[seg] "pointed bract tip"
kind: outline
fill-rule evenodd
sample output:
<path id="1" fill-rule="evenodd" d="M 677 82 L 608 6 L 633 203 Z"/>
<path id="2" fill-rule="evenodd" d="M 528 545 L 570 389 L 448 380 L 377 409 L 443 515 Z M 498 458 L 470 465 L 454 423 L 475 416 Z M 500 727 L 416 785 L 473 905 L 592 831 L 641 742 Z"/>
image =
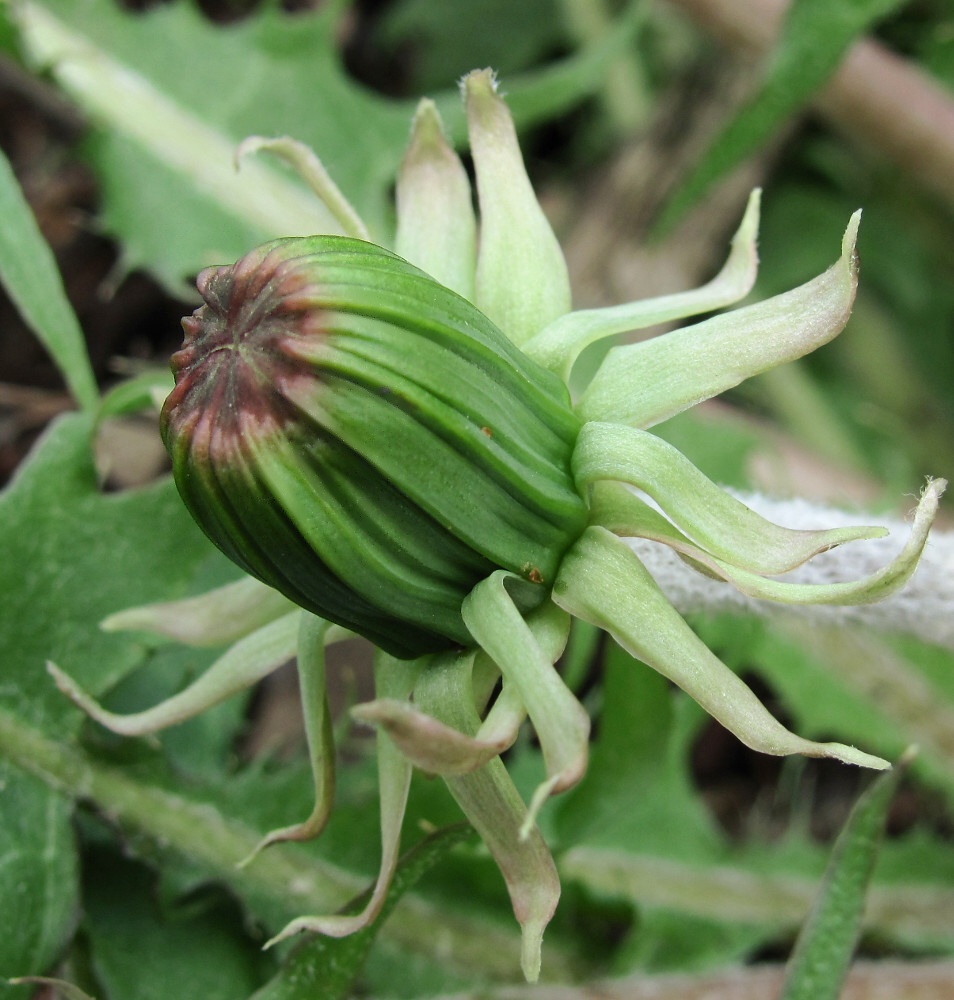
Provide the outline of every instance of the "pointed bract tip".
<path id="1" fill-rule="evenodd" d="M 256 135 L 251 135 L 242 140 L 235 148 L 233 152 L 233 163 L 236 171 L 240 171 L 244 160 L 248 157 L 267 147 L 269 143 L 276 140 L 267 137 Z"/>
<path id="2" fill-rule="evenodd" d="M 402 164 L 402 170 L 406 170 L 409 163 L 435 156 L 434 154 L 445 155 L 453 153 L 445 134 L 442 120 L 435 104 L 429 99 L 422 99 L 419 103 L 412 121 L 409 141 Z"/>
<path id="3" fill-rule="evenodd" d="M 422 98 L 418 103 L 411 124 L 412 135 L 421 130 L 437 127 L 441 129 L 441 119 L 435 102 L 429 98 Z"/>
<path id="4" fill-rule="evenodd" d="M 546 923 L 534 920 L 522 924 L 521 968 L 527 982 L 534 983 L 538 981 L 542 962 L 542 938 Z"/>
<path id="5" fill-rule="evenodd" d="M 944 478 L 936 479 L 928 476 L 926 482 L 921 492 L 918 503 L 914 513 L 914 522 L 912 528 L 912 534 L 926 534 L 937 513 L 940 499 L 945 491 L 948 484 Z"/>
<path id="6" fill-rule="evenodd" d="M 483 128 L 498 138 L 494 141 L 512 143 L 520 155 L 512 119 L 504 94 L 499 87 L 493 70 L 486 69 L 469 73 L 462 81 L 462 91 L 473 153 L 474 128 Z"/>
<path id="7" fill-rule="evenodd" d="M 137 608 L 127 609 L 109 615 L 100 621 L 99 626 L 100 631 L 109 633 L 137 629 L 143 620 L 140 613 L 141 609 Z"/>
<path id="8" fill-rule="evenodd" d="M 819 756 L 840 761 L 847 764 L 879 771 L 888 770 L 892 767 L 890 762 L 877 756 L 863 752 L 852 746 L 839 743 L 831 742 L 816 745 L 822 752 L 806 752 L 804 756 Z"/>
<path id="9" fill-rule="evenodd" d="M 471 71 L 461 78 L 460 87 L 462 98 L 466 101 L 472 96 L 488 95 L 493 96 L 498 94 L 499 88 L 497 77 L 495 71 L 490 67 Z"/>
<path id="10" fill-rule="evenodd" d="M 856 272 L 858 267 L 857 246 L 858 233 L 862 214 L 862 210 L 858 209 L 850 218 L 842 240 L 842 258 L 849 258 L 852 271 Z"/>
<path id="11" fill-rule="evenodd" d="M 923 492 L 931 494 L 936 500 L 940 500 L 946 490 L 949 482 L 943 478 L 938 478 L 928 477 L 926 485 Z"/>
<path id="12" fill-rule="evenodd" d="M 754 242 L 758 233 L 760 217 L 762 188 L 755 187 L 750 193 L 743 216 L 732 242 Z"/>
<path id="13" fill-rule="evenodd" d="M 262 947 L 262 951 L 266 951 L 291 937 L 303 932 L 306 928 L 304 919 L 300 918 L 290 922 L 277 934 L 265 942 Z"/>

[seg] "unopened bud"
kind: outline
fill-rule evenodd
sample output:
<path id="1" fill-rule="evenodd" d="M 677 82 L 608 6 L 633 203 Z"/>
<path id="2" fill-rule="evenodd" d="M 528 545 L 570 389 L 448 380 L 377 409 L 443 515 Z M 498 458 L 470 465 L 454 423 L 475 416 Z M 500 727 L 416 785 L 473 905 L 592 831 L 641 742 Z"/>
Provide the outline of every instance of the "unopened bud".
<path id="1" fill-rule="evenodd" d="M 180 494 L 209 538 L 241 567 L 305 608 L 367 637 L 397 656 L 410 657 L 471 641 L 461 616 L 461 602 L 475 585 L 496 568 L 508 569 L 527 582 L 514 597 L 527 609 L 546 598 L 563 554 L 584 528 L 587 510 L 573 483 L 569 462 L 579 428 L 563 383 L 525 357 L 477 308 L 389 251 L 357 239 L 324 236 L 280 240 L 256 249 L 232 266 L 206 269 L 198 278 L 205 304 L 183 322 L 186 342 L 173 358 L 176 386 L 163 408 L 162 428 Z"/>

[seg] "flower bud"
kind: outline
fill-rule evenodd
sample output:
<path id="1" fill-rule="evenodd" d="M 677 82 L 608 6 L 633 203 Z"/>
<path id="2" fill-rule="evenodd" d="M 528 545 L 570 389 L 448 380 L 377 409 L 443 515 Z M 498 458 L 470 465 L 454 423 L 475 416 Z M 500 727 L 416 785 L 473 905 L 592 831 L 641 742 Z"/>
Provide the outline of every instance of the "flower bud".
<path id="1" fill-rule="evenodd" d="M 359 240 L 324 236 L 278 240 L 252 251 L 232 266 L 209 268 L 197 280 L 205 304 L 183 321 L 185 343 L 172 362 L 177 384 L 163 407 L 162 430 L 180 493 L 195 519 L 216 545 L 242 568 L 312 612 L 366 636 L 389 652 L 406 658 L 469 642 L 460 604 L 473 587 L 495 569 L 507 569 L 526 581 L 514 598 L 527 609 L 546 598 L 563 553 L 585 527 L 586 508 L 573 483 L 569 462 L 579 429 L 563 383 L 528 359 L 474 306 L 389 251 Z"/>

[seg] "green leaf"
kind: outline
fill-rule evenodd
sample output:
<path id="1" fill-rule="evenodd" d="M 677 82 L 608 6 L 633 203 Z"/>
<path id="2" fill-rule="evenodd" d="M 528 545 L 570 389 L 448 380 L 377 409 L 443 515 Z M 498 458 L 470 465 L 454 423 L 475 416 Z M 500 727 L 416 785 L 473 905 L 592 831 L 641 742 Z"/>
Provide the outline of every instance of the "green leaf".
<path id="1" fill-rule="evenodd" d="M 754 842 L 722 862 L 704 859 L 683 861 L 670 856 L 665 849 L 642 852 L 635 837 L 631 845 L 612 848 L 584 845 L 570 850 L 562 859 L 561 874 L 606 897 L 627 900 L 647 911 L 668 911 L 715 923 L 761 928 L 764 942 L 800 925 L 810 910 L 824 862 L 823 851 L 792 830 L 786 840 L 764 845 Z M 875 876 L 865 917 L 866 926 L 879 938 L 921 951 L 931 949 L 950 952 L 954 939 L 949 916 L 954 906 L 954 883 L 949 846 L 942 840 L 922 836 L 895 845 L 889 843 L 884 849 L 888 865 Z"/>
<path id="2" fill-rule="evenodd" d="M 99 421 L 141 411 L 156 406 L 156 400 L 164 398 L 173 387 L 173 377 L 166 366 L 161 369 L 151 368 L 121 382 L 105 393 L 100 403 L 97 416 Z"/>
<path id="3" fill-rule="evenodd" d="M 383 1000 L 417 1000 L 424 997 L 433 997 L 465 992 L 473 987 L 475 981 L 483 978 L 479 972 L 475 975 L 462 975 L 437 958 L 430 960 L 395 949 L 383 941 L 379 941 L 370 953 L 363 970 L 361 980 L 367 996 Z"/>
<path id="4" fill-rule="evenodd" d="M 0 760 L 0 898 L 2 902 L 4 931 L 0 938 L 0 979 L 43 973 L 54 962 L 76 921 L 79 908 L 77 865 L 71 820 L 73 803 L 65 796 Z M 28 997 L 30 990 L 12 990 L 9 997 Z"/>
<path id="5" fill-rule="evenodd" d="M 639 907 L 637 924 L 616 955 L 612 973 L 616 975 L 630 973 L 636 970 L 657 973 L 671 970 L 683 973 L 710 968 L 725 968 L 728 964 L 743 963 L 771 937 L 771 929 L 764 925 L 728 923 L 718 918 L 706 918 L 680 911 Z"/>
<path id="6" fill-rule="evenodd" d="M 744 948 L 769 943 L 805 919 L 824 864 L 824 849 L 806 839 L 797 814 L 784 837 L 767 844 L 752 835 L 746 843 L 730 846 L 720 837 L 701 797 L 692 787 L 687 764 L 702 713 L 684 695 L 673 698 L 662 679 L 612 646 L 607 656 L 596 729 L 597 739 L 587 776 L 577 789 L 555 802 L 564 889 L 574 882 L 605 898 L 625 900 L 638 909 L 638 926 L 618 955 L 614 972 L 625 972 L 634 965 L 655 968 L 720 963 L 740 958 Z M 869 900 L 867 921 L 873 932 L 904 947 L 949 949 L 953 942 L 948 914 L 954 902 L 954 869 L 947 844 L 922 830 L 894 840 L 883 847 Z M 846 695 L 820 665 L 808 667 L 780 642 L 770 645 L 761 637 L 767 628 L 760 622 L 728 615 L 721 617 L 718 630 L 707 621 L 703 636 L 724 654 L 730 647 L 737 665 L 762 671 L 762 658 L 771 659 L 773 688 L 780 677 L 801 678 L 796 711 L 800 729 L 810 718 L 812 734 L 850 738 L 862 724 L 883 734 L 879 748 L 887 754 L 899 737 L 884 716 L 861 716 L 861 702 Z M 812 779 L 807 773 L 802 786 L 790 792 L 800 811 L 811 797 Z M 934 665 L 952 687 L 949 655 Z M 795 759 L 785 765 L 790 779 L 803 764 Z"/>
<path id="7" fill-rule="evenodd" d="M 276 236 L 340 231 L 328 212 L 285 168 L 270 159 L 247 159 L 237 174 L 232 156 L 236 146 L 249 135 L 290 135 L 312 147 L 379 242 L 388 242 L 392 228 L 391 189 L 407 138 L 413 108 L 410 103 L 388 101 L 347 78 L 335 46 L 340 3 L 327 4 L 320 12 L 291 16 L 269 3 L 256 15 L 229 25 L 213 25 L 190 3 L 163 4 L 135 16 L 109 0 L 22 0 L 15 10 L 22 45 L 33 64 L 47 68 L 98 128 L 87 149 L 102 183 L 104 226 L 122 239 L 125 267 L 147 266 L 170 286 L 181 289 L 183 279 L 206 265 L 235 259 L 250 247 Z M 606 53 L 627 40 L 622 31 L 607 46 L 572 57 L 521 82 L 507 81 L 516 119 L 526 123 L 554 115 L 596 88 L 604 75 Z M 457 94 L 445 93 L 438 103 L 451 133 L 460 138 L 464 124 Z"/>
<path id="8" fill-rule="evenodd" d="M 140 664 L 146 652 L 136 638 L 101 635 L 98 620 L 128 603 L 182 592 L 211 551 L 187 517 L 169 481 L 136 493 L 103 495 L 97 489 L 89 446 L 92 418 L 72 413 L 54 424 L 0 498 L 0 602 L 4 609 L 4 656 L 0 664 L 0 707 L 38 729 L 61 737 L 78 729 L 82 717 L 59 695 L 43 667 L 48 657 L 56 657 L 76 671 L 91 688 L 101 692 Z M 78 904 L 70 801 L 22 772 L 10 769 L 0 801 L 0 853 L 8 863 L 0 867 L 0 894 L 10 925 L 0 944 L 0 974 L 21 975 L 44 971 L 68 938 Z"/>
<path id="9" fill-rule="evenodd" d="M 135 604 L 181 595 L 200 569 L 212 559 L 214 551 L 189 518 L 169 478 L 135 493 L 103 494 L 98 490 L 89 445 L 92 420 L 71 414 L 55 422 L 0 499 L 0 596 L 5 618 L 5 654 L 0 667 L 0 706 L 60 737 L 77 729 L 83 718 L 56 690 L 45 670 L 46 660 L 54 660 L 91 693 L 100 694 L 141 663 L 145 652 L 139 637 L 101 633 L 97 624 L 110 613 Z"/>
<path id="10" fill-rule="evenodd" d="M 161 742 L 154 750 L 155 757 L 164 757 L 170 767 L 193 779 L 199 777 L 218 782 L 234 762 L 234 743 L 245 722 L 250 694 L 246 692 L 239 696 L 230 698 L 195 717 L 173 727 L 161 735 Z M 169 644 L 150 651 L 141 666 L 110 691 L 104 703 L 109 710 L 122 714 L 137 712 L 149 709 L 184 689 L 212 664 L 214 657 L 210 651 Z M 137 749 L 145 754 L 146 744 L 137 744 Z"/>
<path id="11" fill-rule="evenodd" d="M 80 326 L 66 296 L 54 257 L 39 229 L 5 155 L 0 151 L 0 217 L 3 221 L 0 231 L 0 281 L 25 321 L 37 335 L 53 359 L 78 403 L 85 409 L 92 409 L 98 401 L 98 391 Z"/>
<path id="12" fill-rule="evenodd" d="M 84 929 L 89 943 L 92 965 L 105 997 L 114 1000 L 236 1000 L 256 989 L 270 970 L 271 963 L 244 933 L 240 912 L 220 894 L 208 893 L 189 903 L 162 910 L 154 897 L 154 875 L 147 868 L 102 849 L 91 851 L 86 863 L 84 902 Z"/>
<path id="13" fill-rule="evenodd" d="M 250 246 L 277 235 L 302 235 L 315 231 L 338 231 L 322 204 L 275 164 L 251 159 L 237 173 L 233 158 L 236 145 L 249 134 L 293 132 L 321 147 L 333 172 L 348 178 L 359 203 L 379 224 L 383 218 L 385 182 L 394 168 L 380 153 L 397 145 L 407 127 L 376 98 L 348 84 L 333 58 L 334 10 L 299 19 L 288 18 L 271 6 L 259 17 L 217 29 L 191 4 L 162 5 L 143 15 L 131 15 L 109 0 L 27 0 L 15 9 L 22 42 L 32 62 L 50 66 L 59 83 L 101 129 L 88 149 L 103 182 L 103 223 L 122 238 L 125 267 L 147 266 L 173 287 L 201 267 L 237 257 Z M 340 140 L 345 122 L 362 121 L 363 129 L 351 131 L 347 148 Z"/>
<path id="14" fill-rule="evenodd" d="M 796 0 L 791 5 L 778 43 L 767 68 L 765 80 L 758 94 L 721 132 L 698 165 L 683 182 L 663 213 L 659 228 L 667 228 L 718 180 L 749 155 L 761 147 L 806 103 L 837 67 L 852 42 L 881 19 L 902 5 L 902 0 Z"/>
<path id="15" fill-rule="evenodd" d="M 876 780 L 856 804 L 836 842 L 815 904 L 799 936 L 788 966 L 782 1000 L 838 1000 L 859 935 L 867 889 L 877 857 L 887 813 L 902 771 L 897 767 Z"/>
<path id="16" fill-rule="evenodd" d="M 300 912 L 334 913 L 368 883 L 364 875 L 342 869 L 338 863 L 350 853 L 368 854 L 367 830 L 375 824 L 374 790 L 358 775 L 359 794 L 352 788 L 342 789 L 342 798 L 363 800 L 353 810 L 337 808 L 323 839 L 307 848 L 276 845 L 242 869 L 237 864 L 249 856 L 268 828 L 259 821 L 267 814 L 267 825 L 295 820 L 311 792 L 310 775 L 294 768 L 293 783 L 285 782 L 288 768 L 266 777 L 260 768 L 202 784 L 171 775 L 143 775 L 136 770 L 107 765 L 74 747 L 50 739 L 0 710 L 0 754 L 56 790 L 74 795 L 81 794 L 123 832 L 124 845 L 163 865 L 164 872 L 173 876 L 176 893 L 212 882 L 222 882 L 261 924 L 276 929 Z M 513 977 L 517 967 L 520 940 L 511 923 L 479 913 L 459 911 L 457 892 L 451 892 L 445 905 L 415 898 L 381 930 L 391 946 L 430 961 L 440 959 L 452 970 L 469 976 L 479 972 L 491 978 Z M 552 943 L 547 951 L 547 968 L 556 974 L 569 975 L 570 962 L 564 949 Z"/>
<path id="17" fill-rule="evenodd" d="M 482 0 L 465 4 L 435 4 L 429 0 L 402 0 L 383 9 L 376 30 L 382 42 L 398 52 L 402 46 L 413 46 L 415 55 L 406 71 L 412 74 L 415 87 L 420 93 L 447 86 L 476 66 L 492 66 L 499 73 L 508 76 L 544 58 L 547 53 L 566 47 L 569 31 L 556 0 L 526 0 L 516 5 L 509 0 Z"/>
<path id="18" fill-rule="evenodd" d="M 250 1000 L 342 1000 L 351 995 L 352 984 L 360 972 L 372 944 L 380 928 L 401 896 L 427 871 L 455 846 L 473 835 L 471 827 L 462 825 L 438 831 L 417 845 L 400 859 L 385 905 L 374 924 L 364 930 L 343 938 L 316 936 L 310 938 L 292 952 L 275 978 L 253 996 Z M 345 908 L 346 913 L 361 912 L 370 894 L 364 893 Z"/>

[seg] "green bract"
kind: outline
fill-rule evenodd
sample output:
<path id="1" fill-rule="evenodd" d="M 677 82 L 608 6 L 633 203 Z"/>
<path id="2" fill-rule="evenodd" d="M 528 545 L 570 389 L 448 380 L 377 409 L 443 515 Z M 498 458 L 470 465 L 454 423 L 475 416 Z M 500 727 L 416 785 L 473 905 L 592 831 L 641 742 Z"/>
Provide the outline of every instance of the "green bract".
<path id="1" fill-rule="evenodd" d="M 125 735 L 146 734 L 180 721 L 264 676 L 296 651 L 315 788 L 315 807 L 300 824 L 273 832 L 264 843 L 315 836 L 329 818 L 334 784 L 334 755 L 324 677 L 324 646 L 353 630 L 376 642 L 375 698 L 351 714 L 378 729 L 382 862 L 374 890 L 358 915 L 309 915 L 292 922 L 278 937 L 305 930 L 340 936 L 366 926 L 381 910 L 396 863 L 412 765 L 441 776 L 499 865 L 523 931 L 523 968 L 529 979 L 538 976 L 542 934 L 560 898 L 558 872 L 534 820 L 545 798 L 575 785 L 586 771 L 590 719 L 557 670 L 573 616 L 602 628 L 624 648 L 678 685 L 749 747 L 771 754 L 804 753 L 882 769 L 889 764 L 847 745 L 804 740 L 778 723 L 747 685 L 706 647 L 677 613 L 626 539 L 637 536 L 669 546 L 691 566 L 753 597 L 786 604 L 866 603 L 902 587 L 918 563 L 944 482 L 928 483 L 908 540 L 892 562 L 865 579 L 810 586 L 786 580 L 787 572 L 835 545 L 884 535 L 879 527 L 794 530 L 771 524 L 718 487 L 649 427 L 762 371 L 802 356 L 835 337 L 849 316 L 857 284 L 856 215 L 849 222 L 837 261 L 823 274 L 792 291 L 644 341 L 614 347 L 574 404 L 565 388 L 579 353 L 599 339 L 725 308 L 746 296 L 755 278 L 759 193 L 752 195 L 724 267 L 707 285 L 680 294 L 598 310 L 572 311 L 565 261 L 526 176 L 511 118 L 489 71 L 469 74 L 463 85 L 480 211 L 479 240 L 468 178 L 430 102 L 421 102 L 398 181 L 397 255 L 367 242 L 367 231 L 313 154 L 291 140 L 249 139 L 242 149 L 282 155 L 307 179 L 340 226 L 338 235 L 278 240 L 198 279 L 206 303 L 185 323 L 186 343 L 174 360 L 178 382 L 163 411 L 163 431 L 183 499 L 210 537 L 253 577 L 196 599 L 121 612 L 103 623 L 110 628 L 148 628 L 193 644 L 233 643 L 203 676 L 168 701 L 132 716 L 107 712 L 53 666 L 60 688 L 102 724 Z M 528 717 L 535 729 L 546 771 L 528 805 L 523 802 L 500 759 Z"/>
<path id="2" fill-rule="evenodd" d="M 479 581 L 500 567 L 521 578 L 520 605 L 527 610 L 544 601 L 563 553 L 585 525 L 586 511 L 570 472 L 571 455 L 579 428 L 562 381 L 527 358 L 473 305 L 388 251 L 353 238 L 328 236 L 281 240 L 253 251 L 233 266 L 204 270 L 198 284 L 206 303 L 184 322 L 187 342 L 172 360 L 177 382 L 163 409 L 162 428 L 181 495 L 195 518 L 214 542 L 241 567 L 310 611 L 355 631 L 402 658 L 471 642 L 461 615 L 462 601 Z"/>

